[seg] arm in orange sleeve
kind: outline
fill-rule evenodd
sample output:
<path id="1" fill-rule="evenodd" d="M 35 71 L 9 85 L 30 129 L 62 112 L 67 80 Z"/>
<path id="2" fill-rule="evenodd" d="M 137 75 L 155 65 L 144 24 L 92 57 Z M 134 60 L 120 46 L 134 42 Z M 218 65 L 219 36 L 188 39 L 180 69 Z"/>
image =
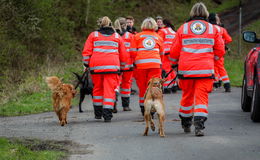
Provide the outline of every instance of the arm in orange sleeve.
<path id="1" fill-rule="evenodd" d="M 137 36 L 133 36 L 132 40 L 131 38 L 130 51 L 130 56 L 134 62 L 136 55 L 137 57 L 137 46 L 136 42 L 137 44 L 136 37 Z"/>
<path id="2" fill-rule="evenodd" d="M 158 40 L 159 47 L 159 51 L 161 60 L 163 60 L 164 54 L 164 49 L 163 40 L 160 36 L 159 38 L 159 42 Z"/>
<path id="3" fill-rule="evenodd" d="M 224 40 L 224 43 L 227 44 L 231 42 L 232 42 L 232 40 L 231 36 L 230 36 L 225 28 L 223 28 L 223 35 L 222 36 Z"/>
<path id="4" fill-rule="evenodd" d="M 216 33 L 218 34 L 216 34 L 214 39 L 215 41 L 215 43 L 213 47 L 214 52 L 215 60 L 217 60 L 224 56 L 225 52 L 225 48 L 224 41 L 221 36 L 219 32 Z"/>
<path id="5" fill-rule="evenodd" d="M 161 30 L 160 31 L 159 29 L 158 34 L 162 39 L 164 41 L 165 36 L 165 32 Z"/>
<path id="6" fill-rule="evenodd" d="M 130 57 L 128 52 L 127 52 L 125 47 L 124 44 L 124 43 L 121 37 L 119 39 L 119 49 L 118 47 L 119 51 L 119 56 L 120 64 L 121 68 L 125 68 L 125 67 L 129 61 Z"/>
<path id="7" fill-rule="evenodd" d="M 177 32 L 174 41 L 173 39 L 173 44 L 170 51 L 170 55 L 169 59 L 171 60 L 172 65 L 177 65 L 178 63 L 179 58 L 182 47 L 181 37 L 179 33 L 180 32 Z"/>
<path id="8" fill-rule="evenodd" d="M 93 33 L 94 35 L 93 31 L 88 37 L 85 43 L 82 53 L 84 66 L 88 66 L 89 64 L 90 59 L 93 52 Z"/>

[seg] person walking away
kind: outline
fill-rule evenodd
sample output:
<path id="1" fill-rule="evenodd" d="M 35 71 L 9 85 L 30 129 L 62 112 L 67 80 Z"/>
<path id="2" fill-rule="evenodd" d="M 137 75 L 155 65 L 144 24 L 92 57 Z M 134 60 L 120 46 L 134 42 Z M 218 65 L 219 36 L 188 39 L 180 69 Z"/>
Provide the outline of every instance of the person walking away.
<path id="1" fill-rule="evenodd" d="M 221 58 L 224 54 L 224 44 L 220 34 L 215 27 L 211 24 L 207 22 L 209 14 L 205 5 L 201 2 L 195 4 L 192 8 L 190 14 L 190 19 L 179 28 L 176 34 L 173 45 L 170 52 L 170 59 L 172 62 L 172 67 L 176 67 L 178 64 L 178 71 L 179 85 L 182 90 L 182 97 L 180 103 L 179 115 L 181 119 L 181 123 L 185 133 L 191 132 L 192 119 L 194 118 L 195 134 L 197 136 L 203 136 L 204 134 L 203 129 L 205 128 L 204 123 L 207 119 L 208 113 L 208 93 L 211 92 L 213 86 L 214 72 L 214 57 Z"/>
<path id="2" fill-rule="evenodd" d="M 220 87 L 221 85 L 221 81 L 223 82 L 225 90 L 225 92 L 231 92 L 231 89 L 230 80 L 226 70 L 224 66 L 224 55 L 223 57 L 214 61 L 215 70 L 218 74 L 219 75 L 219 79 L 215 80 L 217 81 L 219 80 L 218 84 L 220 84 L 216 87 Z M 215 26 L 220 34 L 223 40 L 225 45 L 226 45 L 233 41 L 232 40 L 231 36 L 229 35 L 226 29 L 220 26 L 221 24 L 220 19 L 218 15 L 219 14 L 211 13 L 210 12 L 209 18 L 209 22 Z M 225 48 L 227 48 L 226 46 Z"/>
<path id="3" fill-rule="evenodd" d="M 93 92 L 93 102 L 95 117 L 97 119 L 101 119 L 103 115 L 103 117 L 105 122 L 110 122 L 113 116 L 112 111 L 115 101 L 115 90 L 118 84 L 119 78 L 120 68 L 120 64 L 123 68 L 129 58 L 125 52 L 126 52 L 123 41 L 119 34 L 114 31 L 111 20 L 106 16 L 101 19 L 100 29 L 91 33 L 86 40 L 82 54 L 83 58 L 83 63 L 90 71 L 93 83 L 94 83 Z"/>
<path id="4" fill-rule="evenodd" d="M 135 69 L 136 75 L 136 79 L 137 85 L 139 89 L 139 102 L 142 114 L 143 116 L 144 114 L 144 95 L 148 85 L 148 81 L 153 77 L 161 77 L 161 69 L 163 54 L 163 41 L 161 37 L 154 31 L 156 31 L 158 27 L 155 20 L 150 17 L 145 19 L 142 23 L 141 28 L 142 32 L 139 33 L 134 36 L 131 45 L 130 51 L 130 55 L 134 60 Z"/>
<path id="5" fill-rule="evenodd" d="M 162 38 L 163 39 L 164 49 L 164 55 L 162 65 L 162 77 L 165 78 L 165 81 L 163 85 L 164 90 L 164 93 L 171 93 L 171 89 L 174 92 L 178 91 L 177 90 L 177 82 L 172 80 L 176 77 L 176 72 L 174 71 L 170 71 L 172 70 L 169 58 L 170 50 L 171 46 L 173 45 L 173 41 L 175 37 L 175 34 L 174 27 L 170 20 L 165 19 L 164 18 L 163 23 L 165 27 L 159 30 L 158 33 Z M 171 72 L 167 77 L 164 76 L 168 73 Z"/>
<path id="6" fill-rule="evenodd" d="M 120 92 L 122 103 L 123 111 L 131 111 L 131 108 L 129 107 L 130 101 L 131 87 L 132 83 L 133 71 L 133 61 L 130 57 L 129 48 L 130 50 L 131 41 L 134 35 L 126 30 L 127 26 L 126 19 L 122 17 L 121 17 L 117 19 L 116 20 L 114 24 L 114 25 L 117 32 L 122 38 L 124 42 L 124 45 L 126 49 L 126 53 L 127 53 L 129 58 L 128 62 L 122 70 L 120 85 Z"/>

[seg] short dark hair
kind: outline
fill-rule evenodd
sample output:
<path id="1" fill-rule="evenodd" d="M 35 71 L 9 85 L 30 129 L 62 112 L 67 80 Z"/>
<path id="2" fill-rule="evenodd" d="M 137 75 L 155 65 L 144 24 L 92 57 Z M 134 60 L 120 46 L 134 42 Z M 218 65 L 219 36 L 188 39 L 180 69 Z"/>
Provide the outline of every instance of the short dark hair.
<path id="1" fill-rule="evenodd" d="M 163 23 L 166 27 L 171 27 L 175 32 L 175 28 L 171 21 L 169 19 L 165 19 L 164 18 Z"/>
<path id="2" fill-rule="evenodd" d="M 216 13 L 210 13 L 208 19 L 211 24 L 217 24 L 216 19 Z"/>
<path id="3" fill-rule="evenodd" d="M 134 20 L 133 16 L 126 16 L 125 18 L 127 19 Z"/>

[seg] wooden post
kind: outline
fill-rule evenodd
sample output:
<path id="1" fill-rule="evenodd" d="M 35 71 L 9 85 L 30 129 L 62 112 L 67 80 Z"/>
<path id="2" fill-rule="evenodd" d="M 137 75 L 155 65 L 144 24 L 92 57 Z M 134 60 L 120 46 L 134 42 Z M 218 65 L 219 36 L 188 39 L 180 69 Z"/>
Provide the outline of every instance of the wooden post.
<path id="1" fill-rule="evenodd" d="M 239 7 L 239 36 L 238 49 L 239 55 L 243 54 L 241 53 L 242 49 L 242 45 L 241 41 L 242 37 L 241 38 L 242 30 L 242 0 L 240 0 Z"/>

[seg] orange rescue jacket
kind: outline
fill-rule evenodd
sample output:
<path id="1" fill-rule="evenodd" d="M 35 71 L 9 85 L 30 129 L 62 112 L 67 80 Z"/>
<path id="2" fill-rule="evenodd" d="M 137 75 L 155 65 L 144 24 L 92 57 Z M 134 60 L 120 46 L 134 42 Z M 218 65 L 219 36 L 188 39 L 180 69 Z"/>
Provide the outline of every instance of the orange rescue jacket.
<path id="1" fill-rule="evenodd" d="M 135 35 L 134 36 L 131 45 L 130 51 L 130 55 L 134 60 L 134 64 L 136 65 L 137 69 L 144 69 L 157 68 L 161 68 L 161 64 L 162 64 L 161 60 L 163 55 L 163 41 L 161 37 L 154 31 L 149 30 L 145 30 Z"/>
<path id="2" fill-rule="evenodd" d="M 167 28 L 163 28 L 158 31 L 158 34 L 162 37 L 164 46 L 164 55 L 169 55 L 171 46 L 172 46 L 174 38 L 175 38 L 176 32 L 171 29 L 173 28 L 168 27 Z"/>
<path id="3" fill-rule="evenodd" d="M 129 58 L 126 65 L 125 66 L 122 70 L 123 71 L 131 71 L 133 67 L 133 60 L 130 56 L 130 48 L 132 39 L 134 35 L 131 33 L 127 31 L 128 32 L 125 32 L 122 36 L 123 42 L 124 40 L 124 45 L 126 49 L 126 53 L 127 53 Z"/>
<path id="4" fill-rule="evenodd" d="M 113 33 L 112 35 L 108 35 L 102 34 L 97 31 L 93 31 L 89 36 L 86 41 L 82 54 L 83 58 L 83 62 L 87 65 L 89 65 L 90 71 L 93 74 L 115 73 L 120 73 L 120 65 L 123 69 L 124 68 L 129 58 L 128 54 L 126 52 L 123 41 L 121 37 L 118 33 Z"/>
<path id="5" fill-rule="evenodd" d="M 219 58 L 223 56 L 225 52 L 224 49 L 224 44 L 221 35 L 213 25 L 203 20 L 192 20 L 182 25 L 178 30 L 176 34 L 173 45 L 170 52 L 170 59 L 173 65 L 178 65 L 178 77 L 182 79 L 191 78 L 214 78 L 214 56 Z"/>

